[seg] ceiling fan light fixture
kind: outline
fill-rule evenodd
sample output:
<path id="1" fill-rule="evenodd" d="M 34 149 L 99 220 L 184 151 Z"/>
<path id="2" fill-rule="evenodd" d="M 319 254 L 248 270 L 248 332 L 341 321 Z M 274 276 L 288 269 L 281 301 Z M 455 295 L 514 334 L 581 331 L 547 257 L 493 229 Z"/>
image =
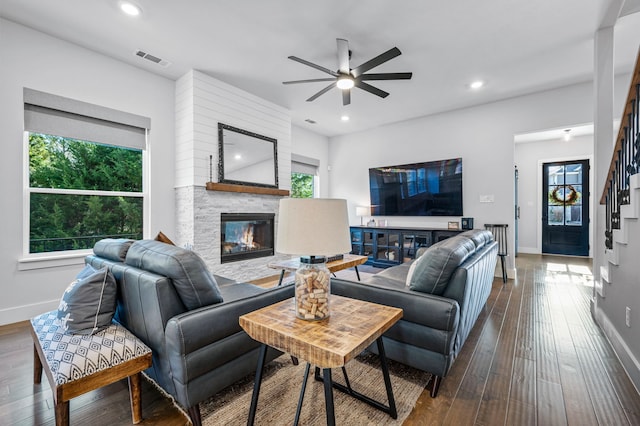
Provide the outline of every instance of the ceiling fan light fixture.
<path id="1" fill-rule="evenodd" d="M 400 55 L 400 50 L 396 47 L 390 49 L 351 70 L 349 62 L 351 56 L 347 40 L 337 38 L 338 62 L 340 68 L 336 71 L 313 63 L 295 56 L 288 56 L 289 59 L 323 72 L 331 77 L 289 81 L 284 81 L 283 84 L 290 84 L 324 82 L 332 82 L 305 101 L 310 102 L 336 87 L 341 89 L 343 107 L 351 104 L 351 89 L 356 87 L 384 99 L 390 94 L 366 82 L 367 81 L 402 80 L 412 79 L 412 72 L 382 73 L 366 73 L 370 70 Z"/>
<path id="2" fill-rule="evenodd" d="M 350 89 L 354 87 L 354 82 L 352 78 L 348 76 L 341 76 L 343 77 L 339 77 L 336 83 L 337 87 L 343 90 Z"/>
<path id="3" fill-rule="evenodd" d="M 136 4 L 129 1 L 120 1 L 119 4 L 121 11 L 130 16 L 138 16 L 140 15 L 142 11 L 141 7 Z"/>

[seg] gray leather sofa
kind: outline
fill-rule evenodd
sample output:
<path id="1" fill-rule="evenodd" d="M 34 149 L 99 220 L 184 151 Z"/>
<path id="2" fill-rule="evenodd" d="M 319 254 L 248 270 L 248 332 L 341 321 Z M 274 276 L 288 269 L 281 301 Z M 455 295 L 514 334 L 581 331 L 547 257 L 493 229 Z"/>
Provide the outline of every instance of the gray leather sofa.
<path id="1" fill-rule="evenodd" d="M 291 297 L 295 294 L 292 285 L 266 289 L 246 283 L 240 283 L 210 274 L 200 257 L 191 251 L 153 240 L 132 241 L 107 239 L 99 241 L 94 247 L 94 254 L 86 257 L 85 262 L 97 268 L 108 266 L 116 278 L 118 289 L 118 299 L 115 319 L 139 338 L 153 350 L 153 364 L 145 372 L 187 410 L 194 425 L 202 424 L 198 404 L 250 373 L 255 372 L 260 344 L 252 339 L 240 328 L 238 319 L 241 315 Z M 269 361 L 281 354 L 272 349 L 268 354 Z"/>
<path id="2" fill-rule="evenodd" d="M 404 317 L 383 335 L 386 356 L 391 359 L 431 373 L 434 377 L 431 392 L 432 397 L 436 397 L 442 378 L 446 376 L 486 303 L 492 286 L 496 264 L 498 246 L 490 232 L 483 230 L 472 230 L 442 241 L 424 250 L 416 260 L 389 268 L 361 282 L 333 278 L 331 282 L 331 293 L 404 309 Z M 370 346 L 370 350 L 377 352 L 376 346 Z"/>

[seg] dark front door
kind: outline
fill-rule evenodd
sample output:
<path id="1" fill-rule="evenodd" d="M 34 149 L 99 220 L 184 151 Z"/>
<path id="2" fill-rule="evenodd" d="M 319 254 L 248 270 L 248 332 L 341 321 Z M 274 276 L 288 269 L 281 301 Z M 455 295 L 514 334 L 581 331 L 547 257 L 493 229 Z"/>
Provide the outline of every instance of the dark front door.
<path id="1" fill-rule="evenodd" d="M 579 161 L 543 163 L 542 253 L 584 256 L 589 256 L 589 250 L 589 165 L 588 160 L 577 160 Z"/>

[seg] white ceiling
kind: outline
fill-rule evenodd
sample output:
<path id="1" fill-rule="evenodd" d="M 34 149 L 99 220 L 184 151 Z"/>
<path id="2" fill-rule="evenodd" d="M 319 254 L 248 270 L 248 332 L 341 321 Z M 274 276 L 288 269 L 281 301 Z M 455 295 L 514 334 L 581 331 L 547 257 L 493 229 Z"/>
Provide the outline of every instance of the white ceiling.
<path id="1" fill-rule="evenodd" d="M 118 0 L 0 0 L 0 16 L 172 79 L 177 79 L 191 69 L 196 69 L 290 110 L 295 124 L 321 134 L 332 136 L 364 130 L 388 123 L 591 80 L 593 68 L 593 36 L 605 16 L 611 0 L 540 0 L 532 1 L 494 0 L 459 0 L 455 2 L 366 0 L 324 0 L 320 1 L 272 0 L 213 1 L 135 0 L 143 9 L 142 15 L 135 18 L 123 15 L 118 9 Z M 335 38 L 347 38 L 352 52 L 352 68 L 395 46 L 402 50 L 402 55 L 369 72 L 413 72 L 413 80 L 370 82 L 391 94 L 385 100 L 358 89 L 353 89 L 351 105 L 343 107 L 339 89 L 331 90 L 313 102 L 304 101 L 324 87 L 326 82 L 284 86 L 281 81 L 328 77 L 323 73 L 286 58 L 294 55 L 331 69 L 338 69 Z M 640 0 L 627 0 L 622 14 L 629 14 L 616 24 L 615 72 L 631 72 L 640 41 L 640 12 Z M 137 48 L 172 63 L 166 69 L 133 55 Z M 487 85 L 479 91 L 470 91 L 467 85 L 474 79 L 484 79 Z M 344 113 L 352 117 L 347 123 L 339 120 Z M 307 118 L 318 122 L 314 125 L 304 122 Z"/>
<path id="2" fill-rule="evenodd" d="M 514 143 L 523 143 L 543 141 L 553 140 L 558 141 L 563 141 L 567 137 L 572 138 L 589 135 L 593 135 L 594 127 L 592 123 L 587 124 L 577 125 L 574 126 L 552 129 L 548 129 L 536 132 L 526 133 L 514 135 Z"/>

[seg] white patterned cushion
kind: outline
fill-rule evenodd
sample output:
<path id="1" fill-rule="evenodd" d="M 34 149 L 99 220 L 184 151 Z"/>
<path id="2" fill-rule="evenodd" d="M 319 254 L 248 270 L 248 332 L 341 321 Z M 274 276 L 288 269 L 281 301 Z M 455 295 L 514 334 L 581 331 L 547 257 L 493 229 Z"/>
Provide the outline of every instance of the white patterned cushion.
<path id="1" fill-rule="evenodd" d="M 31 323 L 44 353 L 48 367 L 52 374 L 57 385 L 71 382 L 128 361 L 152 352 L 147 346 L 124 327 L 114 322 L 109 326 L 93 335 L 81 334 L 65 334 L 57 317 L 57 311 L 52 311 L 40 315 L 31 319 Z"/>

